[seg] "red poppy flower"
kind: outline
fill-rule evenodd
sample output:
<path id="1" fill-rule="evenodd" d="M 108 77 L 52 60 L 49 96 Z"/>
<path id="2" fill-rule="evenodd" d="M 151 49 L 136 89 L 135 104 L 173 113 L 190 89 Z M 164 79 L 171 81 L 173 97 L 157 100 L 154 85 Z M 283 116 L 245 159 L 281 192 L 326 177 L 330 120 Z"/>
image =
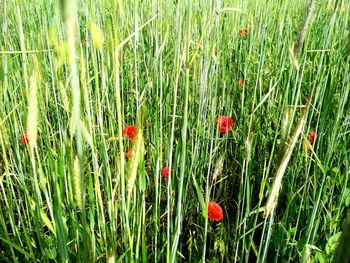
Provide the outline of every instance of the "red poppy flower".
<path id="1" fill-rule="evenodd" d="M 316 135 L 316 132 L 313 130 L 312 130 L 309 136 L 309 139 L 310 143 L 313 143 L 315 139 Z"/>
<path id="2" fill-rule="evenodd" d="M 223 216 L 223 212 L 222 209 L 219 204 L 218 204 L 214 202 L 209 202 L 208 205 L 208 219 L 215 220 L 213 221 L 218 221 L 222 220 Z"/>
<path id="3" fill-rule="evenodd" d="M 23 132 L 23 135 L 20 139 L 21 143 L 25 145 L 29 143 L 28 140 L 27 136 L 27 132 L 25 129 Z"/>
<path id="4" fill-rule="evenodd" d="M 231 131 L 232 131 L 232 125 L 234 125 L 234 121 L 231 117 L 225 116 L 219 116 L 217 120 L 216 121 L 216 126 L 219 126 L 220 128 L 220 133 L 223 134 L 227 133 Z"/>
<path id="5" fill-rule="evenodd" d="M 23 135 L 20 139 L 20 142 L 25 145 L 29 144 L 29 141 L 27 135 L 27 131 L 25 130 L 23 131 Z M 36 137 L 38 138 L 40 136 L 37 135 Z"/>
<path id="6" fill-rule="evenodd" d="M 87 45 L 88 43 L 88 39 L 86 35 L 84 38 L 84 45 Z"/>
<path id="7" fill-rule="evenodd" d="M 240 36 L 245 37 L 247 36 L 248 32 L 248 30 L 246 29 L 240 29 L 239 32 Z"/>
<path id="8" fill-rule="evenodd" d="M 162 171 L 162 174 L 164 178 L 168 178 L 169 176 L 169 170 L 170 172 L 169 167 L 165 166 Z"/>
<path id="9" fill-rule="evenodd" d="M 129 149 L 125 154 L 126 157 L 128 158 L 132 157 L 133 154 L 132 149 Z"/>
<path id="10" fill-rule="evenodd" d="M 126 126 L 123 130 L 123 134 L 124 136 L 129 138 L 131 142 L 133 142 L 136 136 L 137 127 L 135 126 Z"/>
<path id="11" fill-rule="evenodd" d="M 245 78 L 244 80 L 243 78 L 239 80 L 239 85 L 242 86 L 245 84 Z"/>

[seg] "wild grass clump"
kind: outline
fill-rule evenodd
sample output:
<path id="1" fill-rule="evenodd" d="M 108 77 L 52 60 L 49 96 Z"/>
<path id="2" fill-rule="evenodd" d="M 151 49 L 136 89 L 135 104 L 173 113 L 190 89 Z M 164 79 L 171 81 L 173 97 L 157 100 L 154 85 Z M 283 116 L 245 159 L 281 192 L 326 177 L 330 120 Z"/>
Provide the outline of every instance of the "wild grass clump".
<path id="1" fill-rule="evenodd" d="M 0 62 L 0 261 L 11 262 L 233 262 L 324 262 L 348 260 L 349 255 L 344 249 L 349 234 L 348 209 L 350 205 L 350 119 L 349 2 L 340 0 L 320 1 L 150 1 L 26 1 L 22 4 L 17 1 L 0 0 L 1 19 Z"/>

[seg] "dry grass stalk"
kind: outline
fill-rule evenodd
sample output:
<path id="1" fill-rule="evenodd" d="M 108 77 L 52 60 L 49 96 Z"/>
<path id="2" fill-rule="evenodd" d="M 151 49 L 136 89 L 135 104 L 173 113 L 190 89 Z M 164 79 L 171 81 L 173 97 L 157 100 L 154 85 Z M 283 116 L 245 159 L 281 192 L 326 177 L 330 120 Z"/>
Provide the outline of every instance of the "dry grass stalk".
<path id="1" fill-rule="evenodd" d="M 283 157 L 279 166 L 277 170 L 270 194 L 267 203 L 266 208 L 264 213 L 264 217 L 269 216 L 275 208 L 277 204 L 279 194 L 282 184 L 282 179 L 290 159 L 294 148 L 303 129 L 305 123 L 308 110 L 310 105 L 309 99 L 306 106 L 303 110 L 300 118 L 298 122 L 295 130 L 291 138 L 290 144 L 286 148 Z"/>
<path id="2" fill-rule="evenodd" d="M 301 26 L 295 42 L 294 45 L 293 49 L 290 50 L 292 58 L 292 63 L 295 67 L 298 71 L 299 70 L 299 66 L 297 58 L 297 56 L 304 42 L 307 32 L 310 27 L 313 17 L 315 9 L 315 0 L 310 0 L 306 13 L 305 17 Z"/>

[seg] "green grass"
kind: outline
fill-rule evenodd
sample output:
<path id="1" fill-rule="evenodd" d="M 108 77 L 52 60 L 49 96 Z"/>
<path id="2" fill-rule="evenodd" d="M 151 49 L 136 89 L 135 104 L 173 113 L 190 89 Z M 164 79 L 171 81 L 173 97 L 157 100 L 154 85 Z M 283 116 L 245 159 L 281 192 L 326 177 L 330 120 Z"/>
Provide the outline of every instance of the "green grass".
<path id="1" fill-rule="evenodd" d="M 236 0 L 168 1 L 153 0 L 135 1 L 16 1 L 0 0 L 2 30 L 0 43 L 0 261 L 11 262 L 229 262 L 331 262 L 335 256 L 338 241 L 349 239 L 341 234 L 350 204 L 350 21 L 350 4 L 343 0 L 315 1 L 310 9 L 308 1 L 240 1 Z M 218 223 L 207 219 L 206 205 L 210 200 L 219 203 L 225 214 Z M 233 132 L 221 135 L 214 121 L 221 115 L 231 116 L 235 121 Z M 134 142 L 123 136 L 123 127 L 136 124 L 138 132 Z M 316 131 L 316 138 L 309 151 L 304 145 L 312 130 Z M 20 142 L 24 130 L 28 130 L 29 144 L 25 145 Z M 162 175 L 163 166 L 170 166 L 170 176 L 166 180 Z M 124 152 L 133 149 L 134 156 L 126 160 Z M 241 36 L 239 30 L 247 28 L 249 34 Z M 279 176 L 281 185 L 273 181 Z"/>

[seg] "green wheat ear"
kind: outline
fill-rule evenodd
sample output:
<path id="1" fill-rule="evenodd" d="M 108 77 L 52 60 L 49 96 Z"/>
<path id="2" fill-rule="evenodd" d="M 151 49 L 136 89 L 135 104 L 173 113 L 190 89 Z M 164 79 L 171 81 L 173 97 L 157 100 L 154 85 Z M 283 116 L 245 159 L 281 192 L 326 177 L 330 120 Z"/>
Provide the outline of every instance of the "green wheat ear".
<path id="1" fill-rule="evenodd" d="M 141 118 L 141 110 L 137 115 L 137 119 L 136 123 L 137 129 L 137 134 L 134 141 L 133 142 L 132 150 L 134 155 L 130 158 L 129 163 L 127 167 L 127 186 L 128 198 L 128 202 L 130 201 L 131 193 L 135 184 L 135 182 L 137 178 L 138 167 L 140 163 L 142 163 L 145 150 L 144 144 L 142 123 Z"/>
<path id="2" fill-rule="evenodd" d="M 288 50 L 290 51 L 292 63 L 297 70 L 299 70 L 299 64 L 297 58 L 297 56 L 303 44 L 308 31 L 311 25 L 314 16 L 315 6 L 315 0 L 310 0 L 307 11 L 306 10 L 305 16 L 303 22 L 301 26 L 295 42 L 293 48 L 293 49 Z"/>
<path id="3" fill-rule="evenodd" d="M 67 93 L 67 89 L 63 83 L 59 83 L 58 88 L 60 96 L 64 110 L 68 113 L 70 112 L 70 103 L 69 98 Z"/>
<path id="4" fill-rule="evenodd" d="M 30 78 L 30 85 L 28 101 L 28 105 L 27 126 L 27 136 L 29 144 L 32 148 L 36 146 L 37 135 L 38 117 L 38 98 L 37 100 L 38 82 L 39 78 L 37 71 L 35 71 Z"/>
<path id="5" fill-rule="evenodd" d="M 282 185 L 282 179 L 287 167 L 297 141 L 302 131 L 306 121 L 306 119 L 310 104 L 310 101 L 308 100 L 306 105 L 301 114 L 301 116 L 297 124 L 293 134 L 291 135 L 291 139 L 289 144 L 284 151 L 282 159 L 277 169 L 270 194 L 268 198 L 265 211 L 263 217 L 267 217 L 272 214 L 277 205 L 279 195 Z"/>
<path id="6" fill-rule="evenodd" d="M 77 156 L 76 156 L 74 160 L 73 169 L 73 179 L 74 195 L 74 199 L 78 208 L 81 209 L 82 207 L 82 193 L 81 186 L 80 173 L 79 160 Z"/>

